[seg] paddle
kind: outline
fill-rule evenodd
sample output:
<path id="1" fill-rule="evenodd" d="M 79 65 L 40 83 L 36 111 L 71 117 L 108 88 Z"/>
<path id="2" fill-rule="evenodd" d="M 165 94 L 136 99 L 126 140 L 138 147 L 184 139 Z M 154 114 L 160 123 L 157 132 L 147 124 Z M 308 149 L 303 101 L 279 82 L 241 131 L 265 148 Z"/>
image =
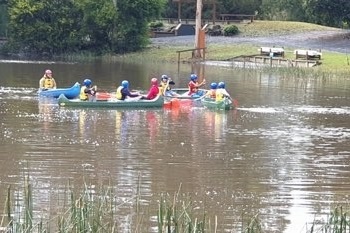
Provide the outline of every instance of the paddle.
<path id="1" fill-rule="evenodd" d="M 225 97 L 230 99 L 232 102 L 235 108 L 238 108 L 239 104 L 237 100 L 232 98 L 233 97 L 229 96 L 225 95 Z"/>
<path id="2" fill-rule="evenodd" d="M 236 99 L 232 99 L 234 107 L 237 108 L 239 107 L 239 104 L 237 100 Z"/>

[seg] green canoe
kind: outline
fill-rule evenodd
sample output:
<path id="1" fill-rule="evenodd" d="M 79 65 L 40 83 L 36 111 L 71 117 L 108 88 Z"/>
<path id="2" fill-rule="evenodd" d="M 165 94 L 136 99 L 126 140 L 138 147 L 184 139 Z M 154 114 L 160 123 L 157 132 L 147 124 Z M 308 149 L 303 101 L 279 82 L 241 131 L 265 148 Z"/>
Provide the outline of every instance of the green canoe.
<path id="1" fill-rule="evenodd" d="M 139 100 L 141 99 L 136 100 L 136 99 L 131 101 L 129 100 L 116 100 L 114 99 L 106 101 L 107 100 L 98 101 L 100 100 L 94 101 L 82 101 L 78 99 L 67 99 L 64 95 L 60 95 L 58 99 L 58 103 L 60 107 L 65 107 L 88 108 L 107 108 L 111 109 L 128 108 L 159 108 L 163 107 L 164 102 L 164 98 L 163 97 L 159 95 L 156 99 L 152 100 Z"/>
<path id="2" fill-rule="evenodd" d="M 232 101 L 230 98 L 226 97 L 221 101 L 215 101 L 215 99 L 206 97 L 204 98 L 202 98 L 201 101 L 204 107 L 211 109 L 220 110 L 229 110 L 234 108 Z"/>

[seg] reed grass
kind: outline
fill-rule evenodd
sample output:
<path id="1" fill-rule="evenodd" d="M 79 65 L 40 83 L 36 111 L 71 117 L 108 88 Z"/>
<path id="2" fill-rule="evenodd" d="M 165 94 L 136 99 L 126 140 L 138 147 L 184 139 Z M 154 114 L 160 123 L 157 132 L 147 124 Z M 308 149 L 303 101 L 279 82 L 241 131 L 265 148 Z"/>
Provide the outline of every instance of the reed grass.
<path id="1" fill-rule="evenodd" d="M 159 204 L 157 217 L 158 223 L 158 233 L 178 233 L 187 232 L 191 233 L 200 232 L 206 232 L 207 229 L 212 229 L 210 222 L 211 221 L 207 221 L 205 212 L 201 217 L 194 217 L 193 210 L 193 205 L 190 197 L 186 197 L 185 200 L 180 200 L 179 197 L 180 192 L 179 191 L 174 194 L 172 201 L 168 198 L 162 194 Z M 213 226 L 216 230 L 217 225 Z"/>
<path id="2" fill-rule="evenodd" d="M 35 207 L 33 201 L 33 188 L 28 177 L 25 179 L 22 192 L 16 192 L 17 196 L 13 199 L 13 191 L 10 185 L 7 190 L 5 203 L 0 228 L 0 232 L 23 233 L 28 233 L 32 232 L 41 233 L 55 232 L 66 233 L 70 233 L 74 232 L 78 233 L 93 232 L 106 233 L 121 232 L 116 219 L 122 213 L 118 213 L 119 208 L 126 203 L 117 204 L 117 197 L 111 184 L 101 187 L 97 190 L 93 190 L 85 183 L 81 191 L 77 196 L 69 183 L 63 203 L 54 206 L 59 206 L 59 211 L 55 216 L 46 218 L 34 211 Z M 217 216 L 211 217 L 204 208 L 198 208 L 191 199 L 190 195 L 181 194 L 181 184 L 179 188 L 172 196 L 168 194 L 162 194 L 157 202 L 158 206 L 156 211 L 157 221 L 155 230 L 159 233 L 216 233 L 224 230 L 220 225 Z M 344 233 L 349 232 L 350 223 L 349 214 L 340 206 L 336 206 L 325 221 L 321 220 L 315 220 L 311 225 L 310 229 L 306 229 L 305 233 L 314 233 L 318 232 L 327 233 Z M 129 226 L 131 230 L 128 232 L 149 232 L 149 224 L 143 222 L 143 212 L 140 205 L 141 199 L 140 180 L 135 195 L 125 202 L 136 200 L 136 221 L 132 221 L 135 226 Z M 259 233 L 268 232 L 268 229 L 263 229 L 263 225 L 259 218 L 259 214 L 256 214 L 251 217 L 242 216 L 240 229 L 232 229 L 232 231 L 244 233 Z"/>
<path id="3" fill-rule="evenodd" d="M 319 220 L 315 220 L 308 231 L 306 232 L 311 233 L 316 233 L 320 232 L 325 233 L 345 233 L 350 232 L 350 223 L 349 212 L 344 211 L 342 206 L 336 206 L 325 221 Z"/>

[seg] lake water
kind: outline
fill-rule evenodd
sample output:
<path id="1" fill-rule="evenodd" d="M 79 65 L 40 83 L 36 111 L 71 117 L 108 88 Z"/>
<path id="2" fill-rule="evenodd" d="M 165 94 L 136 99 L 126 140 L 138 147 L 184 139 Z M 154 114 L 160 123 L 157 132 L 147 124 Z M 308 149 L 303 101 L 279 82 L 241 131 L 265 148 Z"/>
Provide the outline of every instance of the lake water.
<path id="1" fill-rule="evenodd" d="M 6 189 L 9 184 L 20 193 L 25 176 L 29 175 L 33 188 L 34 210 L 41 213 L 53 209 L 60 194 L 64 193 L 69 182 L 79 189 L 86 181 L 92 190 L 103 184 L 112 183 L 119 201 L 124 203 L 116 219 L 122 232 L 130 231 L 136 223 L 132 221 L 136 211 L 134 196 L 139 185 L 142 198 L 142 209 L 149 209 L 144 219 L 146 232 L 154 231 L 157 203 L 163 193 L 167 193 L 171 196 L 181 187 L 181 193 L 191 196 L 195 208 L 207 210 L 209 217 L 218 216 L 219 232 L 240 232 L 242 214 L 248 219 L 258 213 L 264 229 L 268 232 L 306 232 L 306 224 L 316 219 L 324 219 L 337 203 L 347 207 L 350 187 L 349 145 L 350 133 L 350 80 L 313 79 L 308 77 L 296 79 L 249 70 L 240 71 L 217 67 L 195 67 L 188 65 L 159 64 L 147 65 L 96 62 L 83 64 L 27 62 L 0 62 L 0 177 L 1 183 L 0 204 L 5 202 Z M 115 91 L 122 79 L 129 79 L 132 89 L 148 90 L 150 78 L 168 74 L 176 81 L 176 87 L 185 87 L 192 71 L 207 79 L 207 88 L 212 81 L 225 81 L 228 90 L 239 103 L 238 109 L 225 112 L 208 110 L 197 105 L 185 104 L 176 109 L 131 110 L 61 109 L 53 99 L 38 99 L 36 92 L 40 78 L 46 68 L 52 69 L 59 87 L 69 87 L 77 81 L 82 82 L 85 77 L 90 77 L 100 90 Z"/>

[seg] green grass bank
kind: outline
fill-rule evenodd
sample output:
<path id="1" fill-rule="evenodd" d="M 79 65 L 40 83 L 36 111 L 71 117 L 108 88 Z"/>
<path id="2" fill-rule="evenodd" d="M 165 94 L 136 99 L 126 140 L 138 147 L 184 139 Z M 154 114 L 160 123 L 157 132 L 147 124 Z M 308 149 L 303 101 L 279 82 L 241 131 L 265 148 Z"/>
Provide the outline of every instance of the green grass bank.
<path id="1" fill-rule="evenodd" d="M 335 33 L 341 31 L 341 29 L 333 28 L 307 23 L 283 21 L 255 21 L 250 24 L 236 24 L 240 32 L 239 36 L 244 37 L 271 37 L 285 35 L 293 37 L 297 34 L 305 33 L 305 40 L 310 32 L 334 31 Z M 190 49 L 194 49 L 194 40 L 192 44 L 186 45 L 166 44 L 158 46 L 160 45 L 151 44 L 148 48 L 141 52 L 126 54 L 127 55 L 109 57 L 109 59 L 126 60 L 143 62 L 145 60 L 157 63 L 166 62 L 177 62 L 178 57 L 176 51 Z M 242 55 L 250 55 L 257 54 L 261 45 L 250 43 L 233 43 L 229 44 L 207 44 L 206 59 L 219 61 L 228 59 Z M 333 51 L 322 50 L 322 54 L 321 65 L 311 68 L 307 68 L 308 70 L 317 72 L 343 75 L 347 76 L 350 72 L 350 59 L 347 53 L 331 52 Z M 290 59 L 295 59 L 294 50 L 299 48 L 292 47 L 284 47 L 285 51 L 285 58 Z M 181 61 L 190 61 L 191 57 L 191 52 L 181 53 Z M 329 38 L 332 40 L 336 40 L 338 38 Z"/>

